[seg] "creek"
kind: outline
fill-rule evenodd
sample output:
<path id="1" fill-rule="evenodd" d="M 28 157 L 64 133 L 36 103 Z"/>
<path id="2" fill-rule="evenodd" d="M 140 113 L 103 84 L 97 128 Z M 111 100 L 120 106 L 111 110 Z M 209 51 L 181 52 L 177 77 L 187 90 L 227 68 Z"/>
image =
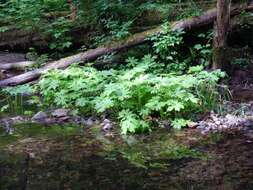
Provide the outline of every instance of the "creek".
<path id="1" fill-rule="evenodd" d="M 185 129 L 180 131 L 169 129 L 155 129 L 149 134 L 122 136 L 116 127 L 112 132 L 104 133 L 99 125 L 89 126 L 63 123 L 63 124 L 46 125 L 27 122 L 12 125 L 13 130 L 11 134 L 7 134 L 3 127 L 0 131 L 0 190 L 7 190 L 77 190 L 131 190 L 135 189 L 142 190 L 203 190 L 249 190 L 253 189 L 253 129 L 249 126 L 247 130 L 221 133 L 202 134 L 195 129 Z M 19 110 L 35 110 L 22 102 L 22 105 L 16 105 Z M 7 112 L 2 118 L 15 116 L 14 112 Z"/>

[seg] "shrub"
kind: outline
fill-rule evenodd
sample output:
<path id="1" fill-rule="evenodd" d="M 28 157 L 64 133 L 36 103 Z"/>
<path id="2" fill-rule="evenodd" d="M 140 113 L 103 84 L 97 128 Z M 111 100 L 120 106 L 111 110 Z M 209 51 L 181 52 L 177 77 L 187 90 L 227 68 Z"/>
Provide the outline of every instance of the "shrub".
<path id="1" fill-rule="evenodd" d="M 218 91 L 218 80 L 224 76 L 224 72 L 216 71 L 211 72 L 203 71 L 203 67 L 199 66 L 190 68 L 189 73 L 182 75 L 177 75 L 165 72 L 159 74 L 155 72 L 157 65 L 154 57 L 148 55 L 141 60 L 129 59 L 130 66 L 124 70 L 119 70 L 99 71 L 93 68 L 87 67 L 73 67 L 63 71 L 54 70 L 43 76 L 43 79 L 38 83 L 46 102 L 65 107 L 74 108 L 87 112 L 96 112 L 101 114 L 105 112 L 115 113 L 119 120 L 123 134 L 150 131 L 150 124 L 153 117 L 158 117 L 169 120 L 174 127 L 178 128 L 183 127 L 187 124 L 187 120 L 190 119 L 199 112 L 211 109 L 217 104 L 220 99 Z"/>
<path id="2" fill-rule="evenodd" d="M 31 95 L 35 92 L 34 91 L 33 87 L 27 84 L 23 85 L 22 85 L 14 87 L 7 87 L 0 90 L 0 96 L 4 97 L 2 99 L 1 97 L 0 106 L 1 104 L 0 112 L 5 112 L 22 114 L 24 113 L 23 107 L 24 105 L 24 95 Z"/>
<path id="3" fill-rule="evenodd" d="M 42 80 L 40 80 L 39 85 L 42 94 L 46 103 L 50 104 L 52 103 L 57 106 L 66 107 L 74 109 L 77 108 L 85 112 L 91 111 L 93 110 L 93 106 L 92 102 L 94 98 L 99 95 L 103 88 L 105 81 L 105 74 L 94 69 L 90 67 L 85 67 L 83 68 L 74 66 L 66 70 L 54 70 L 44 75 Z"/>

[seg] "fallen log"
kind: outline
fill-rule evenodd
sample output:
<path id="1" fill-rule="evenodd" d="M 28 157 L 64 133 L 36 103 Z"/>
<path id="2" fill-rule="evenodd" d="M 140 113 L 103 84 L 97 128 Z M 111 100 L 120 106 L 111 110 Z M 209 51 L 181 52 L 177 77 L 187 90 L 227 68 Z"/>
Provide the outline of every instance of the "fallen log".
<path id="1" fill-rule="evenodd" d="M 22 61 L 22 62 L 6 63 L 1 63 L 0 61 L 0 70 L 9 70 L 14 69 L 19 70 L 23 70 L 27 67 L 30 67 L 34 65 L 36 63 L 32 61 Z"/>
<path id="2" fill-rule="evenodd" d="M 0 81 L 0 87 L 9 86 L 13 86 L 26 83 L 35 80 L 41 76 L 44 73 L 52 69 L 63 69 L 74 63 L 85 62 L 92 61 L 99 57 L 113 52 L 117 52 L 123 49 L 129 48 L 138 45 L 142 44 L 148 41 L 150 36 L 156 35 L 162 32 L 163 28 L 161 26 L 157 27 L 157 28 L 139 33 L 132 36 L 125 40 L 116 42 L 109 45 L 105 45 L 105 46 L 94 49 L 68 57 L 49 63 L 43 68 L 37 69 L 17 76 L 13 77 Z M 211 9 L 200 16 L 191 18 L 181 21 L 176 22 L 171 24 L 171 30 L 175 31 L 178 30 L 189 30 L 200 27 L 212 24 L 216 18 L 217 13 L 216 9 Z M 253 10 L 253 6 L 248 6 L 244 4 L 242 5 L 238 5 L 231 8 L 231 17 L 240 14 L 243 10 L 251 11 Z"/>

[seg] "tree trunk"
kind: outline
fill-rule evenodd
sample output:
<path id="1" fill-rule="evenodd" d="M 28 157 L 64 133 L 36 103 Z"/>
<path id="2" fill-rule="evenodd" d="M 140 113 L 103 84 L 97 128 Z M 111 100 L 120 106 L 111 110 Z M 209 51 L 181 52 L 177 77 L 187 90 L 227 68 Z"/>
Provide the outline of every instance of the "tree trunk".
<path id="1" fill-rule="evenodd" d="M 69 4 L 70 12 L 71 12 L 70 17 L 71 21 L 75 21 L 77 16 L 77 11 L 75 6 L 73 0 L 67 0 L 68 4 Z"/>
<path id="2" fill-rule="evenodd" d="M 37 79 L 42 74 L 52 69 L 63 69 L 74 63 L 85 62 L 89 62 L 94 60 L 103 55 L 138 45 L 142 44 L 148 41 L 150 36 L 158 34 L 162 32 L 162 28 L 161 26 L 154 29 L 139 33 L 132 36 L 125 40 L 120 41 L 94 49 L 89 50 L 83 53 L 81 53 L 49 63 L 44 68 L 38 69 L 7 79 L 0 81 L 0 87 L 16 85 L 26 83 Z M 212 24 L 216 18 L 217 12 L 215 8 L 206 12 L 202 16 L 190 18 L 182 21 L 176 22 L 171 24 L 171 30 L 178 30 L 180 29 L 185 30 L 189 30 L 200 27 Z M 249 11 L 253 10 L 253 7 L 248 7 L 244 5 L 242 6 L 233 7 L 230 12 L 231 16 L 239 15 L 241 11 L 247 9 Z"/>
<path id="3" fill-rule="evenodd" d="M 218 0 L 217 3 L 217 18 L 214 25 L 215 36 L 214 37 L 213 59 L 213 69 L 220 69 L 227 70 L 228 68 L 229 60 L 227 56 L 226 57 L 228 49 L 227 46 L 227 42 L 228 34 L 230 30 L 230 14 L 231 0 Z"/>

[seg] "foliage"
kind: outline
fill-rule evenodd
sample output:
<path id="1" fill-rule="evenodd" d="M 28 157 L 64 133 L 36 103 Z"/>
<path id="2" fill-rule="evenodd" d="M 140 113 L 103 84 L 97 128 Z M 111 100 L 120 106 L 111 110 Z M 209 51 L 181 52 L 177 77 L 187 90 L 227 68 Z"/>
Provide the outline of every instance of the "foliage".
<path id="1" fill-rule="evenodd" d="M 247 58 L 236 58 L 232 60 L 231 64 L 235 66 L 238 66 L 245 69 L 249 66 L 250 62 L 251 61 Z"/>
<path id="2" fill-rule="evenodd" d="M 39 86 L 42 90 L 42 94 L 45 99 L 45 102 L 54 104 L 58 106 L 76 108 L 80 108 L 84 111 L 88 111 L 92 110 L 93 106 L 93 98 L 97 96 L 102 89 L 105 82 L 105 77 L 107 73 L 100 72 L 90 67 L 79 68 L 74 66 L 64 71 L 58 70 L 54 70 L 44 75 L 42 80 L 39 82 Z"/>
<path id="3" fill-rule="evenodd" d="M 142 19 L 151 13 L 149 17 L 153 17 L 152 14 L 156 14 L 158 18 L 158 22 L 162 22 L 164 19 L 168 20 L 170 14 L 174 18 L 180 19 L 191 16 L 196 16 L 200 12 L 194 1 L 190 1 L 187 9 L 178 12 L 174 7 L 184 1 L 164 0 L 156 0 L 152 1 L 142 0 L 130 0 L 126 1 L 120 0 L 74 0 L 70 1 L 60 0 L 8 0 L 0 4 L 1 9 L 0 16 L 0 21 L 4 23 L 4 25 L 0 27 L 0 32 L 4 32 L 12 28 L 12 24 L 17 28 L 34 32 L 42 35 L 46 35 L 50 41 L 49 48 L 53 50 L 62 52 L 73 44 L 73 39 L 70 34 L 73 29 L 83 30 L 92 32 L 91 38 L 94 39 L 92 44 L 99 44 L 112 39 L 117 39 L 124 38 L 141 26 L 148 26 L 152 24 Z M 77 15 L 74 19 L 70 15 Z M 74 6 L 74 10 L 70 8 Z"/>
<path id="4" fill-rule="evenodd" d="M 196 44 L 192 47 L 190 49 L 190 55 L 192 56 L 188 57 L 191 59 L 189 61 L 191 62 L 195 62 L 202 65 L 207 66 L 209 65 L 209 61 L 212 55 L 212 45 L 211 45 L 213 37 L 213 32 L 208 32 L 206 33 L 202 33 L 197 35 L 197 37 L 200 41 L 200 42 Z"/>
<path id="5" fill-rule="evenodd" d="M 191 4 L 192 5 L 183 10 L 183 12 L 177 16 L 177 18 L 178 20 L 190 17 L 199 16 L 201 15 L 202 11 L 196 4 L 195 2 L 191 0 L 190 2 Z"/>
<path id="6" fill-rule="evenodd" d="M 140 119 L 138 115 L 128 110 L 124 110 L 119 113 L 119 118 L 121 121 L 120 123 L 122 131 L 122 134 L 133 133 L 141 133 L 145 132 L 150 131 L 150 128 L 148 122 L 145 121 Z"/>
<path id="7" fill-rule="evenodd" d="M 163 118 L 169 118 L 171 119 L 179 117 L 186 117 L 195 111 L 201 111 L 198 109 L 210 109 L 217 103 L 219 95 L 217 91 L 217 83 L 220 77 L 223 77 L 223 73 L 218 71 L 211 73 L 205 71 L 177 76 L 169 74 L 164 74 L 161 76 L 147 72 L 148 68 L 152 67 L 152 64 L 155 64 L 154 60 L 150 57 L 151 60 L 142 62 L 137 66 L 125 72 L 121 75 L 117 77 L 117 82 L 106 85 L 104 91 L 100 96 L 96 104 L 96 107 L 99 112 L 102 112 L 112 108 L 120 110 L 130 110 L 137 115 L 132 116 L 132 113 L 125 114 L 127 118 L 122 117 L 125 121 L 129 117 L 134 118 L 135 123 L 137 117 L 147 122 L 143 123 L 145 129 L 148 122 L 148 118 L 153 115 L 158 115 Z M 133 132 L 133 128 L 129 127 L 129 131 L 124 128 L 124 131 Z M 179 124 L 174 122 L 175 126 L 178 128 Z M 137 126 L 141 123 L 139 122 Z"/>
<path id="8" fill-rule="evenodd" d="M 152 118 L 158 116 L 170 120 L 176 129 L 185 126 L 187 121 L 182 119 L 191 119 L 191 116 L 201 111 L 205 111 L 213 108 L 219 100 L 218 85 L 218 80 L 222 77 L 224 77 L 224 73 L 217 71 L 212 72 L 202 71 L 202 67 L 191 68 L 187 74 L 181 75 L 176 75 L 169 73 L 163 73 L 157 74 L 156 69 L 156 62 L 154 57 L 147 55 L 140 61 L 132 58 L 128 60 L 129 64 L 125 70 L 119 70 L 99 71 L 93 68 L 87 67 L 73 67 L 63 71 L 55 70 L 46 74 L 39 83 L 39 87 L 46 102 L 65 107 L 76 108 L 85 112 L 95 111 L 99 113 L 117 113 L 119 119 L 123 134 L 149 131 Z"/>
<path id="9" fill-rule="evenodd" d="M 12 113 L 24 113 L 24 111 L 22 107 L 24 102 L 24 98 L 23 95 L 29 95 L 33 93 L 35 93 L 34 92 L 33 88 L 29 85 L 25 84 L 26 85 L 22 85 L 15 87 L 8 87 L 1 90 L 1 94 L 5 97 L 2 99 L 1 99 L 0 103 L 2 106 L 0 110 L 0 112 L 4 112 L 8 111 Z"/>
<path id="10" fill-rule="evenodd" d="M 188 120 L 180 118 L 178 119 L 179 118 L 175 118 L 171 123 L 172 126 L 177 129 L 181 129 L 182 127 L 186 127 L 190 122 L 190 120 Z"/>
<path id="11" fill-rule="evenodd" d="M 22 85 L 14 87 L 7 87 L 2 90 L 2 92 L 6 93 L 12 96 L 15 96 L 21 94 L 32 94 L 34 92 L 32 87 L 30 85 L 26 84 L 24 85 Z"/>
<path id="12" fill-rule="evenodd" d="M 204 66 L 208 66 L 209 61 L 212 50 L 211 51 L 210 38 L 210 34 L 199 34 L 198 36 L 205 44 L 200 43 L 192 45 L 193 47 L 190 46 L 186 48 L 182 48 L 182 44 L 184 43 L 183 38 L 184 31 L 178 30 L 174 31 L 170 30 L 170 26 L 166 23 L 164 26 L 163 32 L 150 38 L 153 42 L 153 46 L 154 52 L 162 63 L 163 65 L 163 69 L 167 69 L 171 72 L 179 73 L 184 73 L 188 68 L 196 63 Z"/>
<path id="13" fill-rule="evenodd" d="M 179 55 L 178 56 L 179 45 L 182 43 L 183 39 L 182 35 L 184 32 L 179 30 L 175 31 L 171 31 L 169 26 L 167 25 L 169 24 L 165 24 L 164 26 L 163 24 L 163 32 L 159 34 L 152 37 L 151 38 L 152 41 L 154 42 L 153 47 L 155 49 L 155 53 L 158 54 L 163 61 L 168 61 L 178 63 L 178 59 Z"/>
<path id="14" fill-rule="evenodd" d="M 26 55 L 27 59 L 33 61 L 35 61 L 35 65 L 32 66 L 32 69 L 36 68 L 40 68 L 46 64 L 46 63 L 49 59 L 48 55 L 46 54 L 39 55 L 34 48 L 29 48 L 29 52 Z M 30 67 L 29 69 L 31 69 Z"/>
<path id="15" fill-rule="evenodd" d="M 64 17 L 60 17 L 56 19 L 55 20 L 55 21 L 49 24 L 44 33 L 46 33 L 52 36 L 53 38 L 52 42 L 49 46 L 49 48 L 54 50 L 54 49 L 63 51 L 64 49 L 69 48 L 72 44 L 72 37 L 69 35 L 72 25 L 69 19 L 67 19 Z"/>
<path id="16" fill-rule="evenodd" d="M 191 45 L 186 46 L 188 47 L 183 46 L 184 42 L 183 39 L 184 31 L 179 30 L 175 31 L 170 30 L 170 26 L 166 23 L 163 27 L 163 32 L 158 35 L 151 37 L 151 39 L 153 42 L 153 46 L 154 52 L 159 59 L 159 60 L 163 65 L 163 69 L 168 69 L 169 71 L 181 74 L 187 71 L 188 68 L 195 65 L 202 65 L 205 67 L 209 66 L 209 62 L 212 54 L 212 47 L 211 45 L 213 33 L 211 32 L 197 34 L 196 38 L 199 42 L 195 44 Z"/>
<path id="17" fill-rule="evenodd" d="M 116 38 L 116 39 L 120 39 L 125 37 L 129 35 L 130 34 L 129 30 L 131 25 L 132 25 L 133 21 L 131 21 L 125 22 L 121 24 L 117 21 L 113 21 L 109 20 L 108 22 L 107 20 L 105 27 L 106 25 L 106 28 L 110 30 L 110 34 Z"/>
<path id="18" fill-rule="evenodd" d="M 180 46 L 183 42 L 183 36 L 184 32 L 180 30 L 175 31 L 171 31 L 169 26 L 165 23 L 163 32 L 155 36 L 151 37 L 151 41 L 152 40 L 154 44 L 153 45 L 154 52 L 159 58 L 159 59 L 163 66 L 162 70 L 163 69 L 169 70 L 170 72 L 181 73 L 185 70 L 187 66 L 183 56 L 182 57 L 182 53 L 180 56 Z"/>
<path id="19" fill-rule="evenodd" d="M 71 44 L 71 38 L 68 33 L 72 26 L 67 16 L 51 18 L 51 16 L 49 20 L 46 15 L 49 15 L 56 10 L 60 12 L 68 10 L 68 4 L 63 0 L 56 0 L 52 1 L 46 0 L 47 1 L 29 0 L 11 0 L 13 1 L 8 1 L 4 4 L 0 14 L 0 19 L 9 24 L 15 24 L 15 27 L 29 31 L 31 31 L 45 35 L 49 34 L 49 37 L 52 37 L 54 41 L 50 46 L 51 49 L 62 51 L 64 48 L 68 48 Z M 9 29 L 6 26 L 5 27 L 1 27 L 0 31 L 3 32 Z"/>

